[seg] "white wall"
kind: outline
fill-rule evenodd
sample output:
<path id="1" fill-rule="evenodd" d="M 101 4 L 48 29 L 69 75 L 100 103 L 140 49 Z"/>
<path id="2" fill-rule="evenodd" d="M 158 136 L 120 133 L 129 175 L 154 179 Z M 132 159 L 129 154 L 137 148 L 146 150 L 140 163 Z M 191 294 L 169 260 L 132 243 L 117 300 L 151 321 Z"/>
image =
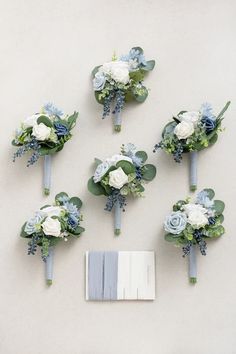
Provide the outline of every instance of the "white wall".
<path id="1" fill-rule="evenodd" d="M 236 353 L 236 261 L 235 212 L 236 187 L 235 148 L 236 114 L 236 79 L 235 70 L 236 60 L 235 23 L 236 3 L 232 0 L 165 0 L 109 0 L 92 1 L 72 0 L 0 0 L 1 21 L 0 26 L 1 48 L 0 70 L 1 104 L 0 150 L 1 180 L 1 237 L 0 354 L 231 354 Z M 182 109 L 198 109 L 202 102 L 210 101 L 218 112 L 229 98 L 233 101 L 224 123 L 226 130 L 220 137 L 218 144 L 201 154 L 199 162 L 199 188 L 213 186 L 218 198 L 226 201 L 225 224 L 227 232 L 221 239 L 210 244 L 207 257 L 198 256 L 199 280 L 197 286 L 189 286 L 187 279 L 187 263 L 181 256 L 182 252 L 163 240 L 162 222 L 174 202 L 188 194 L 188 181 L 187 160 L 180 167 L 163 153 L 153 154 L 151 150 L 160 137 L 162 127 L 171 116 Z M 84 296 L 84 255 L 86 250 L 145 250 L 154 249 L 157 253 L 157 299 L 153 302 L 86 303 Z M 103 210 L 105 199 L 94 197 L 87 192 L 86 183 L 92 172 L 92 161 L 95 156 L 102 158 L 118 151 L 123 142 L 132 142 L 149 152 L 151 162 L 157 164 L 158 176 L 146 189 L 146 199 L 130 201 L 123 219 L 123 234 L 118 238 L 113 238 L 112 217 Z M 125 109 L 122 134 L 112 134 L 111 120 L 100 120 L 102 107 L 95 102 L 92 91 L 90 73 L 93 67 L 109 59 L 115 49 L 119 55 L 125 53 L 134 45 L 142 46 L 148 59 L 156 58 L 157 66 L 145 81 L 151 90 L 146 104 L 129 106 Z M 26 159 L 13 164 L 10 159 L 13 152 L 10 143 L 13 131 L 22 119 L 38 110 L 47 101 L 52 101 L 69 113 L 78 108 L 80 116 L 73 138 L 56 158 L 53 168 L 53 185 L 51 198 L 44 198 L 41 193 L 42 166 L 41 162 L 28 170 L 25 166 Z M 53 195 L 62 190 L 79 195 L 84 201 L 84 223 L 86 230 L 81 239 L 69 245 L 62 244 L 56 249 L 55 266 L 55 282 L 49 289 L 44 286 L 43 267 L 40 257 L 29 257 L 26 253 L 26 242 L 19 237 L 20 227 L 36 208 L 53 200 Z"/>

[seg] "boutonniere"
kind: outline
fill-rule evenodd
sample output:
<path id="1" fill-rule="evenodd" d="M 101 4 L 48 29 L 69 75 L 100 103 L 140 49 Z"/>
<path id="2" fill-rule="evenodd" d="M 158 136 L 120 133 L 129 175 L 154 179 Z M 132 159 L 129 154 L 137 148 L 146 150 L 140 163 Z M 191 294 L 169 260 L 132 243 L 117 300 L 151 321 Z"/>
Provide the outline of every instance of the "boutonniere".
<path id="1" fill-rule="evenodd" d="M 63 241 L 67 241 L 73 237 L 78 238 L 85 229 L 79 225 L 83 219 L 80 211 L 82 204 L 81 200 L 77 197 L 70 198 L 66 193 L 63 192 L 56 195 L 54 205 L 46 205 L 36 212 L 33 217 L 28 220 L 22 227 L 21 233 L 21 237 L 29 239 L 28 246 L 28 255 L 34 255 L 39 247 L 41 250 L 41 255 L 46 267 L 46 281 L 48 285 L 52 285 L 53 257 L 54 249 L 58 242 Z"/>
<path id="2" fill-rule="evenodd" d="M 165 126 L 162 135 L 162 139 L 159 143 L 155 145 L 154 152 L 160 148 L 166 152 L 173 155 L 174 160 L 178 163 L 181 162 L 183 153 L 189 153 L 190 157 L 190 190 L 194 192 L 197 188 L 197 162 L 198 152 L 214 144 L 218 138 L 218 134 L 222 129 L 221 125 L 224 115 L 230 104 L 228 101 L 227 103 L 220 113 L 216 116 L 213 112 L 211 105 L 207 103 L 203 104 L 199 111 L 182 111 L 175 116 L 172 121 Z"/>
<path id="3" fill-rule="evenodd" d="M 139 197 L 143 196 L 144 188 L 145 183 L 153 180 L 156 175 L 156 169 L 154 165 L 150 164 L 146 164 L 148 157 L 145 151 L 138 151 L 134 145 L 130 143 L 126 145 L 122 145 L 121 152 L 120 154 L 116 154 L 103 161 L 96 159 L 95 160 L 97 166 L 93 176 L 88 180 L 88 190 L 93 194 L 97 196 L 102 195 L 106 196 L 107 198 L 105 209 L 110 212 L 114 208 L 115 218 L 115 235 L 119 235 L 121 230 L 121 210 L 125 211 L 125 208 L 128 196 Z"/>
<path id="4" fill-rule="evenodd" d="M 142 48 L 138 47 L 134 47 L 130 51 L 128 55 L 124 55 L 119 58 L 113 56 L 112 60 L 94 68 L 92 72 L 93 82 L 93 87 L 97 101 L 103 105 L 103 113 L 102 118 L 104 118 L 112 112 L 114 116 L 114 125 L 115 131 L 120 132 L 122 122 L 121 113 L 126 102 L 133 100 L 140 103 L 144 102 L 148 95 L 148 90 L 143 83 L 146 72 L 153 70 L 156 61 L 152 60 L 146 61 Z"/>
<path id="5" fill-rule="evenodd" d="M 50 103 L 48 103 L 42 108 L 40 112 L 26 118 L 21 124 L 20 128 L 16 130 L 12 145 L 18 147 L 13 156 L 13 160 L 15 163 L 16 158 L 22 156 L 30 151 L 31 155 L 27 163 L 27 167 L 33 165 L 40 157 L 44 157 L 44 177 L 43 181 L 44 187 L 44 195 L 50 195 L 51 175 L 51 163 L 52 155 L 62 150 L 65 144 L 72 136 L 71 131 L 74 127 L 78 116 L 78 112 L 74 112 L 71 116 L 67 115 Z"/>
<path id="6" fill-rule="evenodd" d="M 215 192 L 211 189 L 205 189 L 198 193 L 195 201 L 191 203 L 191 199 L 181 200 L 174 204 L 172 213 L 166 217 L 164 224 L 164 228 L 166 232 L 165 239 L 170 242 L 172 242 L 177 246 L 182 247 L 183 253 L 183 257 L 189 256 L 189 278 L 191 283 L 196 283 L 197 279 L 196 248 L 199 248 L 200 253 L 205 256 L 206 255 L 207 243 L 208 240 L 217 238 L 224 234 L 225 230 L 222 224 L 224 220 L 223 212 L 225 207 L 224 201 L 218 200 L 214 200 Z"/>

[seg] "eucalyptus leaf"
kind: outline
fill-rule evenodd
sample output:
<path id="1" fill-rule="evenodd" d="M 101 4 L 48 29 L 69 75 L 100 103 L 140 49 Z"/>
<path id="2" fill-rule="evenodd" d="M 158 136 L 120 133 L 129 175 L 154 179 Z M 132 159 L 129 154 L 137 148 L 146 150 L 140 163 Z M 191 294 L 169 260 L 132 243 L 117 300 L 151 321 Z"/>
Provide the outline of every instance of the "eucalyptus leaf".
<path id="1" fill-rule="evenodd" d="M 96 77 L 95 76 L 101 66 L 100 64 L 100 66 L 96 66 L 92 71 L 92 77 Z"/>
<path id="2" fill-rule="evenodd" d="M 209 199 L 212 200 L 214 198 L 215 194 L 214 190 L 212 189 L 207 188 L 203 189 L 203 191 L 207 192 Z"/>
<path id="3" fill-rule="evenodd" d="M 145 53 L 144 52 L 142 48 L 137 46 L 138 47 L 132 47 L 133 50 L 137 51 L 141 54 Z"/>
<path id="4" fill-rule="evenodd" d="M 71 197 L 73 198 L 70 198 L 69 202 L 75 205 L 76 205 L 76 206 L 79 210 L 82 206 L 82 200 L 81 202 L 80 198 L 76 197 Z"/>
<path id="5" fill-rule="evenodd" d="M 138 95 L 136 92 L 136 90 L 133 94 L 136 101 L 140 103 L 143 103 L 146 99 L 148 95 L 148 91 L 146 87 L 143 86 L 142 89 L 142 94 Z"/>
<path id="6" fill-rule="evenodd" d="M 170 242 L 174 242 L 175 243 L 178 237 L 179 236 L 174 236 L 174 235 L 170 233 L 166 233 L 164 237 L 166 241 Z"/>
<path id="7" fill-rule="evenodd" d="M 83 227 L 79 226 L 78 225 L 74 231 L 73 232 L 74 237 L 75 236 L 79 236 L 81 233 L 85 231 L 85 229 Z"/>
<path id="8" fill-rule="evenodd" d="M 97 183 L 94 182 L 93 177 L 91 177 L 88 182 L 87 186 L 89 191 L 94 195 L 98 196 L 101 195 L 105 195 L 105 191 L 103 187 L 102 188 L 101 184 Z"/>
<path id="9" fill-rule="evenodd" d="M 218 216 L 222 214 L 225 208 L 225 206 L 224 202 L 219 200 L 215 200 L 214 203 L 213 207 L 215 211 L 215 214 Z"/>
<path id="10" fill-rule="evenodd" d="M 59 199 L 64 197 L 68 198 L 68 194 L 64 192 L 60 192 L 62 193 L 58 193 L 55 197 L 55 201 L 57 202 L 58 201 L 59 203 Z"/>
<path id="11" fill-rule="evenodd" d="M 121 167 L 123 169 L 124 173 L 128 175 L 135 172 L 135 168 L 133 164 L 128 161 L 122 160 L 118 162 L 117 162 L 116 166 L 117 168 Z"/>
<path id="12" fill-rule="evenodd" d="M 155 68 L 155 60 L 151 60 L 147 61 L 145 66 L 141 68 L 143 69 L 142 70 L 146 71 L 150 71 L 153 70 L 154 66 Z"/>
<path id="13" fill-rule="evenodd" d="M 135 153 L 135 157 L 136 156 L 142 160 L 142 163 L 145 163 L 148 158 L 148 156 L 146 152 L 144 151 L 138 151 Z"/>
<path id="14" fill-rule="evenodd" d="M 102 161 L 100 159 L 96 158 L 94 160 L 96 167 L 102 163 Z"/>
<path id="15" fill-rule="evenodd" d="M 20 236 L 24 238 L 30 238 L 33 236 L 28 234 L 25 232 L 25 227 L 27 223 L 28 222 L 25 222 L 21 229 L 21 231 Z"/>
<path id="16" fill-rule="evenodd" d="M 172 134 L 177 124 L 175 121 L 170 121 L 172 122 L 167 123 L 163 130 L 162 134 L 162 138 L 163 138 L 167 135 L 168 135 Z"/>
<path id="17" fill-rule="evenodd" d="M 142 179 L 147 180 L 145 181 L 150 181 L 154 179 L 156 175 L 156 167 L 154 165 L 150 164 L 147 164 L 143 166 L 142 175 Z"/>

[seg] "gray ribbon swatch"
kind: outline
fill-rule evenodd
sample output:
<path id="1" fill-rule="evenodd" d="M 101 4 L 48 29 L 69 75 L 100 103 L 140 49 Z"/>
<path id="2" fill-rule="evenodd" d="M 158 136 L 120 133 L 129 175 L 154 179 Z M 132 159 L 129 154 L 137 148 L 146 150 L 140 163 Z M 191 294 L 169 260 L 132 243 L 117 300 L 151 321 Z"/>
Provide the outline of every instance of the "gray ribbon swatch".
<path id="1" fill-rule="evenodd" d="M 52 156 L 50 155 L 45 155 L 44 158 L 44 189 L 50 191 L 51 181 L 51 162 Z"/>
<path id="2" fill-rule="evenodd" d="M 120 230 L 121 228 L 121 210 L 120 206 L 119 201 L 116 201 L 115 206 L 115 229 L 116 229 Z"/>
<path id="3" fill-rule="evenodd" d="M 51 283 L 53 278 L 53 257 L 54 249 L 53 247 L 49 247 L 49 253 L 47 257 L 45 262 L 47 263 L 45 263 L 46 269 L 46 281 L 49 283 Z"/>
<path id="4" fill-rule="evenodd" d="M 196 246 L 194 245 L 192 245 L 190 249 L 189 258 L 189 278 L 197 278 L 197 271 L 196 254 Z"/>
<path id="5" fill-rule="evenodd" d="M 118 252 L 89 252 L 88 261 L 88 296 L 89 300 L 117 300 L 117 286 L 118 264 Z"/>
<path id="6" fill-rule="evenodd" d="M 197 161 L 198 153 L 197 151 L 194 151 L 190 152 L 190 186 L 196 187 L 197 185 Z"/>
<path id="7" fill-rule="evenodd" d="M 121 110 L 120 112 L 116 112 L 115 115 L 115 125 L 121 125 L 122 121 L 121 114 Z"/>

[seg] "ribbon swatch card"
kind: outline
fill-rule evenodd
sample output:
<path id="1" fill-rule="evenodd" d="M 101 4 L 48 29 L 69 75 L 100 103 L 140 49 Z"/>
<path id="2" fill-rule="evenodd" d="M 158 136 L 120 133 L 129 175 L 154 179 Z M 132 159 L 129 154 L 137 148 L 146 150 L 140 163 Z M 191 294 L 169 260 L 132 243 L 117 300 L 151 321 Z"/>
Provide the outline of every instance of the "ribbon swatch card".
<path id="1" fill-rule="evenodd" d="M 99 251 L 94 251 L 90 252 L 86 252 L 86 300 L 98 300 L 102 301 L 111 300 L 155 300 L 155 253 L 152 251 L 144 251 L 132 252 L 124 251 L 120 252 L 112 251 L 107 252 Z"/>

